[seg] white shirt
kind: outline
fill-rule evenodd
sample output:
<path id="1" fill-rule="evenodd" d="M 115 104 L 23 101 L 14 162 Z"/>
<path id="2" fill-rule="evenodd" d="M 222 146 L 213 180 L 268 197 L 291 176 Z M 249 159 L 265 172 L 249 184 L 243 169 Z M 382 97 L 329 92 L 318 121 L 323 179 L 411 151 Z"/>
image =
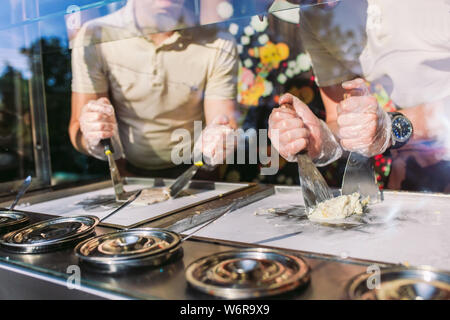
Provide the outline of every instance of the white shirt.
<path id="1" fill-rule="evenodd" d="M 450 1 L 446 0 L 343 0 L 332 9 L 324 9 L 322 5 L 301 9 L 300 31 L 305 48 L 310 54 L 318 85 L 322 87 L 334 85 L 361 76 L 374 83 L 381 83 L 395 103 L 402 108 L 412 107 L 424 103 L 438 101 L 450 97 Z"/>

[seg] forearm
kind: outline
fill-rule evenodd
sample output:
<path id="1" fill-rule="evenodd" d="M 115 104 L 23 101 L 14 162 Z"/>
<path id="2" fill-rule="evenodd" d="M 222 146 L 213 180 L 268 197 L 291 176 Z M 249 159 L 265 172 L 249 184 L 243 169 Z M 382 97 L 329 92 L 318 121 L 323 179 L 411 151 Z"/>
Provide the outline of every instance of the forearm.
<path id="1" fill-rule="evenodd" d="M 339 141 L 338 127 L 337 122 L 334 118 L 333 120 L 329 120 L 325 122 L 330 130 L 333 134 L 337 141 Z"/>
<path id="2" fill-rule="evenodd" d="M 340 86 L 333 86 L 331 87 L 325 87 L 320 89 L 327 116 L 327 124 L 330 129 L 343 147 L 348 150 L 352 150 L 356 148 L 360 150 L 367 148 L 367 153 L 371 154 L 377 150 L 381 152 L 390 146 L 391 142 L 390 120 L 385 111 L 378 106 L 376 114 L 377 122 L 374 132 L 373 124 L 362 129 L 360 122 L 364 123 L 362 119 L 366 116 L 366 111 L 362 112 L 360 117 L 354 117 L 354 123 L 349 126 L 349 115 L 344 112 L 339 118 L 339 126 L 338 123 L 338 106 L 342 109 L 347 109 L 356 102 L 350 98 L 346 99 L 345 107 L 342 103 L 344 99 L 346 91 Z M 413 107 L 397 110 L 410 120 L 413 126 L 413 133 L 412 140 L 433 140 L 448 143 L 446 138 L 449 134 L 450 108 L 449 110 L 450 97 L 437 102 L 424 104 Z M 362 105 L 366 104 L 369 111 L 375 102 L 369 101 L 371 99 L 358 95 L 354 95 Z M 368 142 L 370 135 L 373 135 L 373 143 Z M 355 135 L 355 130 L 360 130 L 361 135 Z M 357 84 L 347 83 L 347 88 Z M 365 140 L 369 144 L 364 148 Z M 349 131 L 353 126 L 354 130 L 350 131 Z"/>
<path id="3" fill-rule="evenodd" d="M 445 112 L 439 112 L 442 111 L 439 103 L 434 103 L 430 104 L 424 104 L 414 107 L 402 109 L 397 111 L 406 116 L 412 123 L 414 132 L 413 133 L 412 139 L 417 141 L 420 140 L 428 140 L 437 139 L 440 135 L 440 129 L 448 119 L 446 119 Z"/>
<path id="4" fill-rule="evenodd" d="M 337 106 L 343 99 L 345 91 L 339 84 L 339 86 L 335 85 L 337 86 L 333 86 L 320 88 L 321 97 L 326 111 L 326 123 L 329 128 L 337 140 L 338 142 L 339 140 L 338 128 L 337 121 Z"/>
<path id="5" fill-rule="evenodd" d="M 214 120 L 220 116 L 226 116 L 229 120 L 229 126 L 234 129 L 238 128 L 237 127 L 237 122 L 235 118 L 235 112 L 236 104 L 234 100 L 228 99 L 221 100 L 217 99 L 206 99 L 204 105 L 204 109 L 205 115 L 206 125 L 212 124 Z"/>
<path id="6" fill-rule="evenodd" d="M 449 132 L 448 128 L 448 124 L 450 120 L 449 99 L 431 103 L 423 104 L 413 107 L 401 109 L 397 111 L 406 116 L 411 122 L 413 126 L 413 135 L 411 139 L 413 141 L 428 140 L 440 140 L 445 139 Z M 335 95 L 334 100 L 326 97 L 324 100 L 325 106 L 327 110 L 327 124 L 337 139 L 340 140 L 338 129 L 337 120 L 335 116 L 335 111 L 338 104 L 335 100 L 339 100 Z"/>
<path id="7" fill-rule="evenodd" d="M 69 134 L 70 140 L 75 149 L 81 153 L 86 154 L 84 155 L 89 155 L 86 141 L 83 137 L 80 128 L 79 122 L 77 121 L 69 124 Z"/>

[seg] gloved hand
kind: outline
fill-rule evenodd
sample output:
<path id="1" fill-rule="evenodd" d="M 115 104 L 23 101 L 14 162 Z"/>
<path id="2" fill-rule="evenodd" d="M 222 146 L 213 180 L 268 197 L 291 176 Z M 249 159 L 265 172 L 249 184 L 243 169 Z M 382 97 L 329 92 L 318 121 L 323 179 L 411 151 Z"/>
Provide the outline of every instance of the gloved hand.
<path id="1" fill-rule="evenodd" d="M 107 98 L 101 98 L 99 99 L 90 101 L 85 105 L 82 108 L 79 119 L 81 133 L 86 142 L 87 150 L 89 154 L 98 159 L 105 160 L 104 147 L 100 142 L 103 139 L 111 138 L 114 150 L 114 156 L 116 159 L 121 157 L 123 153 L 118 134 L 118 129 L 114 109 L 110 102 Z"/>
<path id="2" fill-rule="evenodd" d="M 384 152 L 389 146 L 391 142 L 391 120 L 389 116 L 378 104 L 376 98 L 371 95 L 363 79 L 358 78 L 354 80 L 342 83 L 343 88 L 349 91 L 348 97 L 339 104 L 337 109 L 338 115 L 337 119 L 338 131 L 341 146 L 346 150 L 359 153 L 367 157 L 371 157 Z"/>
<path id="3" fill-rule="evenodd" d="M 203 158 L 207 165 L 214 166 L 225 163 L 226 157 L 235 150 L 236 142 L 235 130 L 230 125 L 229 117 L 222 115 L 215 118 L 211 124 L 207 125 L 194 145 L 194 154 L 203 154 Z"/>
<path id="4" fill-rule="evenodd" d="M 296 161 L 296 155 L 303 150 L 307 150 L 309 156 L 317 166 L 324 166 L 340 158 L 342 154 L 342 150 L 339 144 L 325 122 L 316 117 L 307 105 L 291 94 L 285 94 L 280 99 L 280 107 L 273 110 L 269 118 L 269 137 L 273 145 L 278 151 L 282 157 L 291 162 Z"/>

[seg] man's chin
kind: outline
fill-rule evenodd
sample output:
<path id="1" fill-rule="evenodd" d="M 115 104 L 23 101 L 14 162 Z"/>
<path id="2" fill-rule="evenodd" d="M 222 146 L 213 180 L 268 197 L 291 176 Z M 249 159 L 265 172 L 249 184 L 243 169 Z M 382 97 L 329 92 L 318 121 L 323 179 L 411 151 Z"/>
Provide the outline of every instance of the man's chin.
<path id="1" fill-rule="evenodd" d="M 179 7 L 175 7 L 171 6 L 173 7 L 163 8 L 154 8 L 152 11 L 152 15 L 156 17 L 156 19 L 175 19 L 181 15 L 181 11 Z"/>
<path id="2" fill-rule="evenodd" d="M 153 5 L 153 10 L 155 10 L 155 12 L 163 12 L 167 13 L 174 12 L 175 10 L 179 11 L 181 9 L 181 5 L 182 4 L 171 1 L 164 0 L 160 1 L 156 1 Z"/>

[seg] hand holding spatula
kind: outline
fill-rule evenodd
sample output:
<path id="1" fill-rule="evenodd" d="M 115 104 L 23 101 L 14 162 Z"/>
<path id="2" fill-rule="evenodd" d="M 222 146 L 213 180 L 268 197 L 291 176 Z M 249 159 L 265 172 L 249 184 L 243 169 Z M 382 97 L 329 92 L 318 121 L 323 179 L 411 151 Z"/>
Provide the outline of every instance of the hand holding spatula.
<path id="1" fill-rule="evenodd" d="M 363 79 L 359 78 L 351 81 L 344 82 L 342 86 L 347 92 L 344 96 L 344 100 L 339 103 L 337 107 L 338 118 L 337 116 L 338 133 L 341 145 L 345 150 L 358 153 L 369 158 L 382 153 L 389 147 L 391 135 L 391 121 L 389 115 L 379 105 L 375 97 L 371 95 Z"/>
<path id="2" fill-rule="evenodd" d="M 313 161 L 316 166 L 325 166 L 341 157 L 342 153 L 342 149 L 325 122 L 316 117 L 309 107 L 296 97 L 290 94 L 285 94 L 280 99 L 280 107 L 273 110 L 269 118 L 269 136 L 274 146 L 283 158 L 290 162 L 296 161 L 296 155 L 302 151 L 305 150 Z M 274 137 L 278 132 L 279 138 Z"/>
<path id="3" fill-rule="evenodd" d="M 344 95 L 344 99 L 338 106 L 338 115 L 337 122 L 339 131 L 338 132 L 342 147 L 350 152 L 344 174 L 342 188 L 342 195 L 348 195 L 358 191 L 364 199 L 369 197 L 371 204 L 380 201 L 380 194 L 376 180 L 372 161 L 371 157 L 384 152 L 389 145 L 390 141 L 391 122 L 389 116 L 378 104 L 376 98 L 371 95 L 363 79 L 357 79 L 343 83 L 343 88 L 348 92 Z"/>
<path id="4" fill-rule="evenodd" d="M 285 94 L 280 100 L 281 107 L 274 109 L 269 118 L 269 136 L 274 146 L 285 159 L 292 162 L 296 160 L 299 166 L 299 175 L 302 188 L 305 205 L 308 210 L 323 201 L 332 198 L 332 194 L 327 185 L 324 179 L 314 164 L 321 165 L 325 165 L 337 159 L 342 155 L 342 151 L 339 145 L 325 123 L 316 117 L 306 105 L 297 98 L 289 94 Z"/>

